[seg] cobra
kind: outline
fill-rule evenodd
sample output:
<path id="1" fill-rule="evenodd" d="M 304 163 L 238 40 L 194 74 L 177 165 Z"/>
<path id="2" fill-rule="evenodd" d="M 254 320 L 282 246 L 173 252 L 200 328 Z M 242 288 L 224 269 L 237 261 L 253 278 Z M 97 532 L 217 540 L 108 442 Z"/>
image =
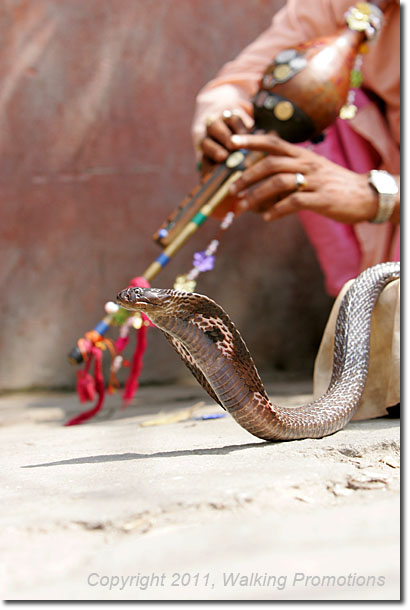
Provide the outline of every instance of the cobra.
<path id="1" fill-rule="evenodd" d="M 126 309 L 144 312 L 161 331 L 199 382 L 212 398 L 231 414 L 240 425 L 256 437 L 271 441 L 323 437 L 342 429 L 351 419 L 358 407 L 366 382 L 368 371 L 372 311 L 380 293 L 387 283 L 400 276 L 400 263 L 382 263 L 366 270 L 355 280 L 347 292 L 340 306 L 336 325 L 332 375 L 327 391 L 315 401 L 293 408 L 272 404 L 267 394 L 252 358 L 239 332 L 225 311 L 211 299 L 203 295 L 172 290 L 129 288 L 119 293 L 116 301 Z"/>

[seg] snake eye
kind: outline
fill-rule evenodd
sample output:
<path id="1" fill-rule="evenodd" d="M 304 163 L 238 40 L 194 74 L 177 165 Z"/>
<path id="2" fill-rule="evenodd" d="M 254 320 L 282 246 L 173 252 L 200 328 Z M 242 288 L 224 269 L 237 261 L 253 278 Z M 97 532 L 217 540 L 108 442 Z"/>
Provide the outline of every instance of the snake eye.
<path id="1" fill-rule="evenodd" d="M 132 288 L 127 288 L 119 293 L 117 297 L 118 300 L 121 301 L 130 303 L 134 303 L 137 299 L 135 292 Z"/>

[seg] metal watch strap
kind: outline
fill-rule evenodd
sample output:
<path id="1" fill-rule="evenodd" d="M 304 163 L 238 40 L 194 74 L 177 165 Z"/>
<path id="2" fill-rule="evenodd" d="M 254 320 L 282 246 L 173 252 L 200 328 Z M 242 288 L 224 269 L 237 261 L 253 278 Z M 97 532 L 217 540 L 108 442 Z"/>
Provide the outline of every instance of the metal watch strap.
<path id="1" fill-rule="evenodd" d="M 378 210 L 376 216 L 369 222 L 378 224 L 386 222 L 390 219 L 395 207 L 395 198 L 398 191 L 397 183 L 391 174 L 382 170 L 372 170 L 369 174 L 369 182 L 378 193 Z M 389 177 L 392 181 L 392 185 L 391 192 L 383 192 L 375 183 L 372 178 L 373 178 L 375 174 L 383 174 Z"/>
<path id="2" fill-rule="evenodd" d="M 389 194 L 385 194 L 379 193 L 378 211 L 376 216 L 371 222 L 376 224 L 381 223 L 387 222 L 390 218 L 393 212 L 395 205 L 395 195 Z"/>

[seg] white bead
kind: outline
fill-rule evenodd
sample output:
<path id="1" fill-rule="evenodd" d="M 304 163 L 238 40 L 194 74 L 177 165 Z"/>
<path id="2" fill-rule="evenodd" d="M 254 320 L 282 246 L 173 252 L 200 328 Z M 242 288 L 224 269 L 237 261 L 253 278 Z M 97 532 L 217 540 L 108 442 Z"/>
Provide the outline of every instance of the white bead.
<path id="1" fill-rule="evenodd" d="M 111 368 L 113 372 L 117 372 L 121 367 L 122 366 L 123 358 L 121 355 L 116 355 L 113 361 Z"/>
<path id="2" fill-rule="evenodd" d="M 235 216 L 233 212 L 228 212 L 225 217 L 222 221 L 221 225 L 220 225 L 223 230 L 227 229 L 232 224 L 234 217 Z"/>
<path id="3" fill-rule="evenodd" d="M 115 314 L 119 309 L 119 305 L 111 301 L 107 302 L 106 301 L 104 308 L 107 314 Z"/>
<path id="4" fill-rule="evenodd" d="M 205 256 L 209 256 L 215 253 L 219 246 L 219 241 L 215 239 L 210 243 L 205 252 Z"/>
<path id="5" fill-rule="evenodd" d="M 199 276 L 200 272 L 198 268 L 193 268 L 187 275 L 187 279 L 190 280 L 194 280 Z"/>

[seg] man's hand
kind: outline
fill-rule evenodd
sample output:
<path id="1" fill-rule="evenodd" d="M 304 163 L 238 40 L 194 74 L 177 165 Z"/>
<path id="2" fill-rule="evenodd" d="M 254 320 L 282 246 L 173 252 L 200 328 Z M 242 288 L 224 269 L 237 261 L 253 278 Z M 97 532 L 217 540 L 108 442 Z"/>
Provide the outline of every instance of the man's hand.
<path id="1" fill-rule="evenodd" d="M 307 149 L 289 143 L 275 135 L 265 134 L 263 135 L 234 135 L 230 137 L 230 149 L 239 148 L 262 151 L 268 154 L 264 158 L 245 171 L 230 188 L 230 194 L 241 199 L 237 207 L 241 210 L 250 210 L 262 213 L 265 221 L 272 221 L 301 210 L 311 210 L 334 220 L 348 224 L 371 220 L 376 216 L 378 208 L 378 194 L 368 183 L 368 174 L 358 174 L 342 167 Z M 296 176 L 299 172 L 306 179 L 302 186 L 298 185 Z M 229 144 L 227 135 L 225 142 Z"/>
<path id="2" fill-rule="evenodd" d="M 203 173 L 207 173 L 211 167 L 217 163 L 223 163 L 231 152 L 236 149 L 231 140 L 231 136 L 235 134 L 247 134 L 248 130 L 239 115 L 234 111 L 226 110 L 219 117 L 209 120 L 206 131 L 206 135 L 199 145 L 201 151 L 203 155 L 202 160 L 202 169 Z"/>

